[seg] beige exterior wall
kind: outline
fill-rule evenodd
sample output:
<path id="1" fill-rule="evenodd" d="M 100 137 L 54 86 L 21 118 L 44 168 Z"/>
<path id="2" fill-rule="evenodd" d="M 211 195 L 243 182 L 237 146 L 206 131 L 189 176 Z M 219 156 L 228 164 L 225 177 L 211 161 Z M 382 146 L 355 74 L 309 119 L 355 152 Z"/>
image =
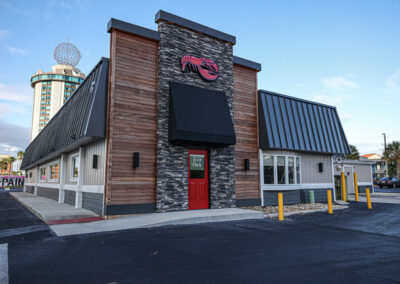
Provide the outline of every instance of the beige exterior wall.
<path id="1" fill-rule="evenodd" d="M 266 151 L 263 151 L 263 154 L 283 155 L 296 156 L 300 157 L 301 173 L 301 184 L 312 184 L 333 183 L 332 168 L 332 155 L 328 154 L 323 154 L 300 152 L 291 151 L 275 150 L 270 150 Z M 323 172 L 319 173 L 318 164 L 323 162 Z"/>
<path id="2" fill-rule="evenodd" d="M 105 171 L 105 163 L 106 139 L 84 146 L 83 153 L 84 168 L 79 170 L 81 171 L 78 173 L 83 175 L 83 185 L 104 185 Z M 28 177 L 26 179 L 27 183 L 43 183 L 60 184 L 60 177 L 56 180 L 50 180 L 50 166 L 55 162 L 59 163 L 59 177 L 61 174 L 61 156 L 55 158 L 48 162 L 41 164 L 36 167 L 27 170 Z M 77 180 L 71 179 L 72 173 L 72 157 L 80 154 L 78 149 L 65 155 L 65 163 L 64 167 L 65 179 L 65 185 L 77 185 Z M 36 168 L 41 169 L 39 168 L 46 167 L 46 180 L 42 181 L 36 180 Z M 93 155 L 98 155 L 98 168 L 94 170 L 92 165 L 93 159 Z M 32 173 L 32 177 L 30 177 L 30 173 Z"/>
<path id="3" fill-rule="evenodd" d="M 373 182 L 372 177 L 372 166 L 370 165 L 354 165 L 354 169 L 356 173 L 357 171 L 357 177 L 359 182 Z"/>
<path id="4" fill-rule="evenodd" d="M 84 161 L 85 165 L 83 172 L 84 176 L 83 185 L 104 185 L 105 171 L 105 162 L 106 140 L 102 140 L 90 145 L 86 147 L 84 155 L 85 157 Z M 98 155 L 98 165 L 97 169 L 93 169 L 93 155 Z"/>

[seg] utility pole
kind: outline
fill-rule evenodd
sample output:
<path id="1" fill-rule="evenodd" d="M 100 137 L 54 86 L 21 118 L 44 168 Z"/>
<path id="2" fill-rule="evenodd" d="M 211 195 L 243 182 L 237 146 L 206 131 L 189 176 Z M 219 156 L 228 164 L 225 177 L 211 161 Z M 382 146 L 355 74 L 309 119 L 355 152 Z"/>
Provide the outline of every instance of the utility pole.
<path id="1" fill-rule="evenodd" d="M 385 152 L 387 147 L 386 140 L 386 134 L 385 133 L 381 134 L 384 136 L 384 150 Z"/>

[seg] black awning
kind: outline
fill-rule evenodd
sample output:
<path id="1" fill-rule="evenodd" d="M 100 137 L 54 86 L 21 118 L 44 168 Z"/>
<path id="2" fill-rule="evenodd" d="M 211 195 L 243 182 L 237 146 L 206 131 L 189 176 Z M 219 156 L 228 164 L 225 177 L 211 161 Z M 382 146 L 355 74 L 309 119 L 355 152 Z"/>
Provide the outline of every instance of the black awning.
<path id="1" fill-rule="evenodd" d="M 211 144 L 232 145 L 236 144 L 236 138 L 227 100 L 224 92 L 210 90 L 174 82 L 170 82 L 169 142 L 190 142 Z"/>

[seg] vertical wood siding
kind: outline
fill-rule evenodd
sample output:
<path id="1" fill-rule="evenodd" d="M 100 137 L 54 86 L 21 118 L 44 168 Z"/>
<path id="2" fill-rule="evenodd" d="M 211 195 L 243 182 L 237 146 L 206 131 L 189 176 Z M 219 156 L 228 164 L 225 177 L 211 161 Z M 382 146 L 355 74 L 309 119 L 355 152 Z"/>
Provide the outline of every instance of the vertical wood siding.
<path id="1" fill-rule="evenodd" d="M 98 141 L 85 147 L 85 151 L 84 168 L 82 172 L 84 180 L 83 185 L 104 185 L 104 175 L 105 171 L 104 167 L 105 151 L 105 138 L 104 140 Z M 93 169 L 93 155 L 98 155 L 98 165 L 97 169 Z"/>
<path id="2" fill-rule="evenodd" d="M 157 100 L 158 42 L 114 30 L 111 33 L 109 98 L 107 146 L 106 195 L 106 204 L 128 204 L 155 203 L 156 177 L 157 119 Z M 140 167 L 133 169 L 133 152 L 140 152 Z"/>
<path id="3" fill-rule="evenodd" d="M 258 154 L 259 156 L 258 137 L 257 110 L 257 71 L 240 66 L 234 64 L 234 124 L 237 141 L 235 148 L 236 193 L 236 199 L 242 199 L 259 198 L 260 193 L 259 188 L 259 167 Z M 244 171 L 244 159 L 250 159 L 250 170 Z"/>

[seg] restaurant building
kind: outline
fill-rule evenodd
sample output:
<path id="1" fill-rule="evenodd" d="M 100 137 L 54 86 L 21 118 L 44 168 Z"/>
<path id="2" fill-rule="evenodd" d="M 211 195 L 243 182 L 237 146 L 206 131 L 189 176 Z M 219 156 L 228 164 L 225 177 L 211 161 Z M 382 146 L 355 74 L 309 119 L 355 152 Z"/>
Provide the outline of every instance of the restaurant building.
<path id="1" fill-rule="evenodd" d="M 349 147 L 335 107 L 257 89 L 257 73 L 262 70 L 260 64 L 235 56 L 233 52 L 236 37 L 160 10 L 156 15 L 157 31 L 113 19 L 107 24 L 110 35 L 110 59 L 102 58 L 80 86 L 26 149 L 22 167 L 27 173 L 25 191 L 94 211 L 103 216 L 154 212 L 261 205 L 275 205 L 277 192 L 284 192 L 285 203 L 307 202 L 308 190 L 314 190 L 316 201 L 326 201 L 326 189 L 334 189 L 334 157 L 349 153 Z"/>

